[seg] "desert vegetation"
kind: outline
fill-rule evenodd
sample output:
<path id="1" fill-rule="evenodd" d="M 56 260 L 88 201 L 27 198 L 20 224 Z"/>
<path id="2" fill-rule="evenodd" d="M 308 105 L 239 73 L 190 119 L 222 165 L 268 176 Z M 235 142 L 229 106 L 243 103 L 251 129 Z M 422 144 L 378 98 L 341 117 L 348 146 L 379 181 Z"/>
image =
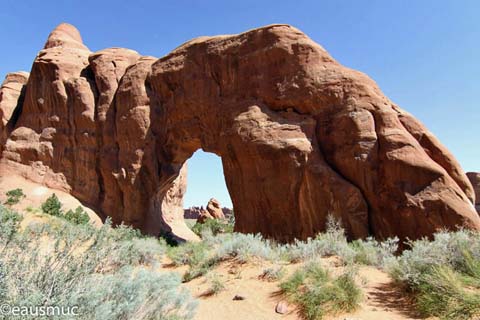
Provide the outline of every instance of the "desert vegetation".
<path id="1" fill-rule="evenodd" d="M 301 314 L 307 319 L 312 320 L 319 319 L 328 314 L 334 314 L 353 311 L 357 308 L 361 298 L 361 289 L 356 285 L 353 271 L 347 271 L 337 277 L 333 277 L 323 268 L 317 263 L 311 262 L 305 266 L 296 270 L 288 279 L 280 284 L 280 288 L 287 297 L 299 306 Z"/>
<path id="2" fill-rule="evenodd" d="M 19 227 L 22 219 L 20 215 L 4 207 L 0 207 L 0 250 L 2 254 L 0 258 L 0 298 L 2 302 L 14 306 L 79 306 L 79 319 L 191 319 L 196 303 L 186 291 L 180 287 L 181 279 L 176 273 L 158 272 L 154 269 L 165 251 L 165 244 L 159 239 L 142 237 L 136 230 L 122 226 L 113 229 L 109 221 L 102 227 L 97 229 L 87 224 L 75 224 L 70 221 L 56 217 L 50 217 L 49 223 L 32 222 L 23 229 Z"/>
<path id="3" fill-rule="evenodd" d="M 480 315 L 480 235 L 475 231 L 438 232 L 432 240 L 425 239 L 407 242 L 404 250 L 399 254 L 399 239 L 388 239 L 381 242 L 371 238 L 349 242 L 339 221 L 329 218 L 327 231 L 305 241 L 282 244 L 264 238 L 259 235 L 234 233 L 232 221 L 210 221 L 195 228 L 202 241 L 171 245 L 163 239 L 143 236 L 140 232 L 124 225 L 113 227 L 108 219 L 102 227 L 92 226 L 83 208 L 65 211 L 57 196 L 52 195 L 39 208 L 23 214 L 13 211 L 12 204 L 0 206 L 0 300 L 11 305 L 79 305 L 79 319 L 193 319 L 198 301 L 186 289 L 185 284 L 203 276 L 208 286 L 204 299 L 219 295 L 226 290 L 227 284 L 216 268 L 227 262 L 241 267 L 246 264 L 269 263 L 258 275 L 258 280 L 276 284 L 280 295 L 295 307 L 295 312 L 304 319 L 321 319 L 326 316 L 354 312 L 364 299 L 358 269 L 364 265 L 386 271 L 404 294 L 412 298 L 412 306 L 420 316 L 436 316 L 442 319 L 470 319 Z M 332 270 L 321 261 L 334 256 L 339 266 Z M 23 199 L 19 192 L 8 192 L 7 200 L 13 197 Z M 165 269 L 165 261 L 174 268 Z"/>

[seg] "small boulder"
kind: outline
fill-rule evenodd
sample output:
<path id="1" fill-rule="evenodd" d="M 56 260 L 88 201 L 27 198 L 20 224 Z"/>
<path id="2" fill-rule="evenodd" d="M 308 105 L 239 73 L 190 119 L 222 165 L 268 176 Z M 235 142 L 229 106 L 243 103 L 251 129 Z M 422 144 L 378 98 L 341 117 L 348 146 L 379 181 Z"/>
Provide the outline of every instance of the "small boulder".
<path id="1" fill-rule="evenodd" d="M 275 310 L 276 313 L 283 314 L 287 313 L 289 308 L 289 304 L 285 301 L 282 300 L 277 303 Z"/>

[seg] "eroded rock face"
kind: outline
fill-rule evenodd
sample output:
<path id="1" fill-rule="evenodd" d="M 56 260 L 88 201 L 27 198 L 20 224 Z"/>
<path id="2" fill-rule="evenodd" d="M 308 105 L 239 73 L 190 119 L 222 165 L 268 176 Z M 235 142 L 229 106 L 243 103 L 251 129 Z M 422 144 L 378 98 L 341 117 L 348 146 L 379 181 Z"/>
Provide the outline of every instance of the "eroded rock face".
<path id="1" fill-rule="evenodd" d="M 473 186 L 475 193 L 475 200 L 476 198 L 475 205 L 478 213 L 479 212 L 480 214 L 480 173 L 476 172 L 468 172 L 467 175 L 469 179 Z"/>
<path id="2" fill-rule="evenodd" d="M 204 37 L 187 42 L 163 58 L 143 57 L 131 50 L 114 48 L 91 53 L 74 27 L 62 23 L 52 34 L 33 64 L 19 118 L 4 145 L 1 165 L 15 168 L 29 178 L 67 190 L 117 223 L 123 221 L 152 234 L 168 233 L 180 239 L 195 238 L 183 222 L 182 198 L 184 191 L 186 162 L 198 148 L 219 155 L 222 159 L 226 181 L 234 206 L 237 231 L 259 233 L 283 241 L 312 236 L 324 229 L 328 214 L 341 219 L 350 238 L 396 236 L 413 239 L 430 235 L 439 228 L 454 228 L 460 225 L 480 230 L 480 219 L 473 207 L 474 192 L 471 184 L 452 155 L 424 126 L 385 97 L 375 83 L 362 73 L 343 67 L 322 48 L 297 29 L 286 25 L 273 25 L 230 36 Z"/>
<path id="3" fill-rule="evenodd" d="M 21 111 L 21 106 L 23 103 L 25 86 L 27 82 L 29 74 L 26 72 L 14 72 L 6 75 L 5 79 L 0 88 L 0 153 L 7 139 L 14 127 L 19 114 Z"/>
<path id="4" fill-rule="evenodd" d="M 213 198 L 211 198 L 208 203 L 206 208 L 207 210 L 214 219 L 225 219 L 225 217 L 220 203 L 217 199 Z"/>

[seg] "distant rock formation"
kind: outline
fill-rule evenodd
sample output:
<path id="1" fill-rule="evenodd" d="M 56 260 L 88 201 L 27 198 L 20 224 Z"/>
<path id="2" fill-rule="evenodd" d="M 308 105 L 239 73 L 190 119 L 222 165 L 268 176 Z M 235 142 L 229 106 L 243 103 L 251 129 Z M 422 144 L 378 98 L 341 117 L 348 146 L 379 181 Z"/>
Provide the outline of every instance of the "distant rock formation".
<path id="1" fill-rule="evenodd" d="M 207 204 L 206 208 L 205 210 L 203 206 L 199 207 L 192 207 L 184 210 L 184 219 L 197 219 L 197 222 L 204 223 L 208 219 L 224 219 L 233 215 L 233 210 L 225 207 L 222 208 L 219 201 L 215 198 L 211 198 Z"/>
<path id="2" fill-rule="evenodd" d="M 480 230 L 480 219 L 473 207 L 474 192 L 470 182 L 453 156 L 423 125 L 384 96 L 374 81 L 363 74 L 340 65 L 321 47 L 296 28 L 286 25 L 271 25 L 236 35 L 198 38 L 187 42 L 162 58 L 145 57 L 132 50 L 113 48 L 92 53 L 83 43 L 79 31 L 70 25 L 62 24 L 51 33 L 44 47 L 36 57 L 26 86 L 23 79 L 16 82 L 13 95 L 6 94 L 11 79 L 7 77 L 0 99 L 3 114 L 11 113 L 7 130 L 2 116 L 2 148 L 1 167 L 12 169 L 30 179 L 68 192 L 104 216 L 110 216 L 115 223 L 124 222 L 151 234 L 167 233 L 181 241 L 197 238 L 184 224 L 182 200 L 185 189 L 186 160 L 199 148 L 221 156 L 227 185 L 234 206 L 236 231 L 261 234 L 282 241 L 304 239 L 324 230 L 328 214 L 341 219 L 349 238 L 398 236 L 413 239 L 431 235 L 440 228 L 453 229 L 460 225 Z"/>
<path id="3" fill-rule="evenodd" d="M 210 215 L 215 219 L 225 219 L 225 216 L 222 210 L 220 203 L 217 199 L 213 198 L 211 198 L 208 203 L 206 208 Z"/>
<path id="4" fill-rule="evenodd" d="M 201 212 L 205 210 L 203 207 L 204 206 L 198 207 L 194 206 L 189 208 L 184 209 L 184 218 L 187 219 L 198 219 L 199 215 L 200 217 Z"/>
<path id="5" fill-rule="evenodd" d="M 467 175 L 469 179 L 472 184 L 475 191 L 475 204 L 477 212 L 479 212 L 480 214 L 480 173 L 478 172 L 468 172 Z"/>

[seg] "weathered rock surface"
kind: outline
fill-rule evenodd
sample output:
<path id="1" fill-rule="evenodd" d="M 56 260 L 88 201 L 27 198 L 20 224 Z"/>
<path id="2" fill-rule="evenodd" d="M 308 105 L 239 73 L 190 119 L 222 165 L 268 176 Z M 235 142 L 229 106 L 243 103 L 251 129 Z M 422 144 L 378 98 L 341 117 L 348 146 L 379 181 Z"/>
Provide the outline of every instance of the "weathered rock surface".
<path id="1" fill-rule="evenodd" d="M 201 210 L 200 208 L 200 213 L 198 218 L 197 219 L 196 223 L 202 224 L 206 222 L 207 220 L 211 219 L 215 219 L 208 211 L 202 208 Z"/>
<path id="2" fill-rule="evenodd" d="M 473 186 L 475 193 L 475 200 L 476 198 L 475 204 L 477 212 L 479 212 L 480 214 L 480 173 L 476 172 L 468 172 L 467 175 L 469 179 Z"/>
<path id="3" fill-rule="evenodd" d="M 225 219 L 224 213 L 223 213 L 220 202 L 216 199 L 215 198 L 211 198 L 208 203 L 206 208 L 207 210 L 214 219 Z"/>
<path id="4" fill-rule="evenodd" d="M 18 116 L 21 111 L 21 107 L 23 103 L 25 86 L 27 82 L 29 74 L 26 72 L 14 72 L 6 75 L 5 79 L 0 88 L 0 152 L 2 152 L 3 145 L 4 145 L 14 126 Z"/>
<path id="5" fill-rule="evenodd" d="M 222 208 L 219 201 L 215 198 L 211 198 L 207 204 L 206 209 L 202 207 L 198 210 L 198 214 L 197 223 L 203 224 L 204 223 L 209 219 L 225 219 L 225 216 Z"/>
<path id="6" fill-rule="evenodd" d="M 375 83 L 365 75 L 340 65 L 321 47 L 295 28 L 285 25 L 273 25 L 230 36 L 204 37 L 187 42 L 163 58 L 143 57 L 131 50 L 114 48 L 92 53 L 82 42 L 79 32 L 72 25 L 62 24 L 52 32 L 44 48 L 35 59 L 25 91 L 25 99 L 17 103 L 18 119 L 3 145 L 2 165 L 13 168 L 29 178 L 67 191 L 117 223 L 123 221 L 152 234 L 168 233 L 180 239 L 195 238 L 183 221 L 182 198 L 186 183 L 184 179 L 186 162 L 198 148 L 222 157 L 226 182 L 234 205 L 237 231 L 259 233 L 283 241 L 312 236 L 324 229 L 328 214 L 341 219 L 350 238 L 360 238 L 370 234 L 380 238 L 396 235 L 413 239 L 430 235 L 439 228 L 455 228 L 460 225 L 480 230 L 480 219 L 473 207 L 474 192 L 471 184 L 453 156 L 424 126 L 385 97 Z"/>
<path id="7" fill-rule="evenodd" d="M 202 205 L 201 207 L 194 206 L 189 208 L 184 209 L 184 218 L 187 219 L 198 219 L 201 214 L 205 210 Z M 225 207 L 223 207 L 222 209 L 221 207 L 222 213 L 224 218 L 228 218 L 233 215 L 233 210 L 229 208 Z"/>

